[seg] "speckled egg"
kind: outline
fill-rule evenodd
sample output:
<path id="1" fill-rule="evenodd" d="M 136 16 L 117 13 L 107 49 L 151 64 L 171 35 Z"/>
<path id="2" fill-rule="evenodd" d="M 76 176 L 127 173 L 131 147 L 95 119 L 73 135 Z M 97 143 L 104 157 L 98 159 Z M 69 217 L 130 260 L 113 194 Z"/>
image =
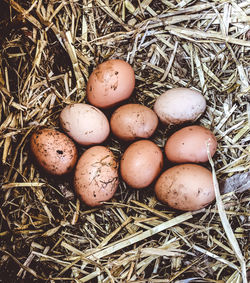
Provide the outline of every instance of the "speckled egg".
<path id="1" fill-rule="evenodd" d="M 46 171 L 51 174 L 56 175 L 62 175 L 68 173 L 73 169 L 75 164 L 77 160 L 77 150 L 75 145 L 73 141 L 69 137 L 62 133 L 56 130 L 50 129 L 42 129 L 33 133 L 31 137 L 30 142 L 31 150 L 39 165 Z"/>
<path id="2" fill-rule="evenodd" d="M 112 115 L 110 122 L 112 132 L 119 138 L 123 140 L 128 141 L 134 140 L 138 138 L 149 138 L 155 131 L 157 127 L 158 123 L 158 118 L 154 111 L 147 107 L 143 105 L 137 104 L 126 104 L 119 107 Z"/>
<path id="3" fill-rule="evenodd" d="M 93 146 L 85 151 L 79 160 L 76 166 L 75 174 L 74 179 L 74 186 L 77 193 L 80 197 L 87 205 L 92 207 L 101 205 L 102 202 L 110 200 L 113 196 L 117 189 L 118 185 L 118 163 L 115 158 L 112 152 L 107 148 L 103 146 Z"/>
<path id="4" fill-rule="evenodd" d="M 192 211 L 200 209 L 205 207 L 209 204 L 215 199 L 215 195 L 213 185 L 212 173 L 207 169 L 199 165 L 193 164 L 181 164 L 183 165 L 178 165 L 171 168 L 162 173 L 155 185 L 155 193 L 157 197 L 161 202 L 166 204 L 175 209 L 186 211 Z"/>
<path id="5" fill-rule="evenodd" d="M 188 163 L 192 162 L 196 163 L 203 162 L 208 162 L 207 144 L 212 157 L 215 154 L 217 146 L 216 138 L 212 132 L 204 127 L 196 125 L 185 127 L 171 135 L 167 141 L 165 145 L 165 149 L 166 157 L 171 161 L 177 163 Z"/>
<path id="6" fill-rule="evenodd" d="M 87 93 L 88 101 L 93 105 L 99 108 L 108 108 L 113 106 L 124 100 L 128 99 L 131 95 L 135 86 L 135 77 L 133 68 L 126 62 L 122 60 L 118 59 L 112 59 L 99 64 L 97 67 L 91 74 L 87 83 Z"/>
<path id="7" fill-rule="evenodd" d="M 82 103 L 78 103 L 66 106 L 60 113 L 60 123 L 64 131 L 73 139 L 78 143 L 82 145 L 94 145 L 99 144 L 105 141 L 108 136 L 110 132 L 110 128 L 108 120 L 103 112 L 94 106 Z"/>
<path id="8" fill-rule="evenodd" d="M 190 121 L 194 121 L 198 119 L 205 110 L 206 106 L 206 101 L 204 97 L 200 92 L 187 88 L 174 88 L 165 92 L 158 97 L 154 105 L 154 110 L 158 116 L 161 121 L 166 124 L 179 124 Z"/>
<path id="9" fill-rule="evenodd" d="M 144 188 L 148 186 L 156 179 L 160 172 L 163 166 L 163 155 L 160 149 L 156 144 L 151 141 L 147 140 L 141 140 L 133 143 L 127 148 L 122 157 L 120 165 L 120 169 L 122 178 L 128 185 L 134 188 L 139 189 Z"/>

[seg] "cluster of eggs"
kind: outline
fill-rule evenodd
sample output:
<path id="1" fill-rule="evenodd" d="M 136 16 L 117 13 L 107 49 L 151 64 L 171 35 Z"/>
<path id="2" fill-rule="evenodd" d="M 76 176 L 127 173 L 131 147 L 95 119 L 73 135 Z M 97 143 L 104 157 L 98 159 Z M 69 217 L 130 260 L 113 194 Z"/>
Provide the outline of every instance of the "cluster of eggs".
<path id="1" fill-rule="evenodd" d="M 164 166 L 164 159 L 162 151 L 154 142 L 149 139 L 158 127 L 158 117 L 162 123 L 174 125 L 197 120 L 206 109 L 206 101 L 201 93 L 187 88 L 177 88 L 169 90 L 159 96 L 156 100 L 153 110 L 141 104 L 125 104 L 119 107 L 113 112 L 109 123 L 106 115 L 99 109 L 108 109 L 115 106 L 128 99 L 131 95 L 135 86 L 135 75 L 131 66 L 123 60 L 113 59 L 100 64 L 90 75 L 87 85 L 87 96 L 90 104 L 78 103 L 66 106 L 60 114 L 60 124 L 66 135 L 54 129 L 41 129 L 31 135 L 31 149 L 39 164 L 50 174 L 59 175 L 69 173 L 75 166 L 74 179 L 74 186 L 77 193 L 88 206 L 97 206 L 113 197 L 119 183 L 119 166 L 121 178 L 129 186 L 136 189 L 146 188 L 154 182 L 155 194 L 160 201 L 176 209 L 185 210 L 196 210 L 205 206 L 214 200 L 214 192 L 211 172 L 203 166 L 193 163 L 202 163 L 208 161 L 207 146 L 212 156 L 216 152 L 217 140 L 211 131 L 201 126 L 195 125 L 182 128 L 169 137 L 164 148 L 166 159 L 175 165 L 161 173 Z M 110 134 L 110 130 L 119 139 L 130 143 L 119 163 L 110 149 L 100 144 L 104 142 Z M 77 150 L 74 141 L 79 144 L 88 147 L 78 161 Z"/>

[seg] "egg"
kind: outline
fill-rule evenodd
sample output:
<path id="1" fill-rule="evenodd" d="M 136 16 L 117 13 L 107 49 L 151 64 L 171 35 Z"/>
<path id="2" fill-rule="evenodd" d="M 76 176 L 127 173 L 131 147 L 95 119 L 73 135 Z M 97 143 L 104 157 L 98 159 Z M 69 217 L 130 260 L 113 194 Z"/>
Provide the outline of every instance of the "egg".
<path id="1" fill-rule="evenodd" d="M 172 125 L 175 124 L 180 124 L 189 121 L 194 121 L 198 119 L 205 110 L 206 106 L 206 101 L 204 97 L 200 92 L 187 88 L 174 88 L 165 92 L 158 97 L 154 105 L 154 110 L 160 119 L 163 123 Z"/>
<path id="2" fill-rule="evenodd" d="M 52 129 L 42 129 L 33 133 L 31 137 L 30 142 L 31 150 L 39 165 L 46 171 L 51 174 L 56 175 L 62 175 L 70 172 L 74 167 L 77 160 L 77 150 L 75 145 L 73 141 L 66 135 L 56 130 Z"/>
<path id="3" fill-rule="evenodd" d="M 147 140 L 140 140 L 131 144 L 125 151 L 121 159 L 120 166 L 120 170 L 122 178 L 128 185 L 134 188 L 139 189 L 144 188 L 148 186 L 156 179 L 160 172 L 163 166 L 163 155 L 160 149 L 156 144 L 151 141 Z"/>
<path id="4" fill-rule="evenodd" d="M 82 145 L 94 145 L 99 144 L 105 141 L 108 136 L 110 132 L 110 128 L 108 120 L 103 112 L 94 106 L 82 103 L 77 103 L 70 105 L 66 106 L 60 113 L 60 122 L 61 126 L 66 133 L 73 139 L 78 143 Z"/>
<path id="5" fill-rule="evenodd" d="M 167 141 L 165 145 L 165 153 L 167 158 L 171 161 L 177 163 L 191 163 L 208 162 L 207 145 L 209 145 L 209 150 L 212 157 L 215 154 L 217 146 L 216 138 L 212 132 L 204 127 L 196 125 L 192 126 L 188 126 L 181 129 L 176 132 L 172 135 L 170 137 Z"/>
<path id="6" fill-rule="evenodd" d="M 215 195 L 213 185 L 212 173 L 207 169 L 199 165 L 195 164 L 181 164 L 183 165 L 178 165 L 171 168 L 162 173 L 155 185 L 155 193 L 158 200 L 165 204 L 166 204 L 175 209 L 186 211 L 192 211 L 200 209 L 205 207 L 209 204 L 215 199 Z"/>
<path id="7" fill-rule="evenodd" d="M 149 138 L 155 131 L 157 127 L 158 123 L 158 118 L 154 111 L 147 107 L 143 105 L 137 104 L 126 104 L 121 106 L 112 114 L 110 122 L 111 129 L 114 134 L 119 138 L 126 141 L 130 141 L 134 140 L 138 138 Z"/>
<path id="8" fill-rule="evenodd" d="M 101 205 L 103 201 L 107 201 L 111 199 L 115 193 L 117 189 L 119 180 L 118 179 L 118 163 L 115 158 L 112 152 L 107 148 L 103 146 L 93 146 L 85 151 L 79 160 L 76 166 L 75 174 L 74 179 L 74 185 L 76 192 L 84 203 L 92 207 Z"/>
<path id="9" fill-rule="evenodd" d="M 122 60 L 118 59 L 112 59 L 99 64 L 97 67 L 91 74 L 88 80 L 87 85 L 87 93 L 88 101 L 93 105 L 99 108 L 108 108 L 113 106 L 124 100 L 128 99 L 131 95 L 134 89 L 135 85 L 135 75 L 132 67 L 126 62 Z"/>

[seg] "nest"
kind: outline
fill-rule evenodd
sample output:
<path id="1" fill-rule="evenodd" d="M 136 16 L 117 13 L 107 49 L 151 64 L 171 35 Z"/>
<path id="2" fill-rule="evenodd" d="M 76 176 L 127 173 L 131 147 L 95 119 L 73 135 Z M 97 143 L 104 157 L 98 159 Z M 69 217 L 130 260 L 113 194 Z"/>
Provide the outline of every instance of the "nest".
<path id="1" fill-rule="evenodd" d="M 80 0 L 45 1 L 3 0 L 1 4 L 0 92 L 1 96 L 0 131 L 1 181 L 0 260 L 0 282 L 186 282 L 247 282 L 249 263 L 248 237 L 249 233 L 249 145 L 249 82 L 250 50 L 249 1 L 150 0 L 111 1 L 105 0 Z M 217 153 L 206 166 L 213 171 L 216 202 L 199 211 L 187 213 L 173 210 L 157 201 L 154 195 L 152 186 L 140 191 L 129 188 L 121 181 L 114 198 L 100 207 L 91 209 L 78 200 L 74 193 L 71 177 L 52 177 L 41 171 L 30 159 L 29 140 L 31 133 L 39 127 L 59 128 L 58 114 L 68 104 L 76 102 L 86 102 L 86 83 L 91 72 L 98 64 L 110 58 L 119 58 L 128 61 L 136 72 L 136 87 L 130 101 L 140 103 L 152 107 L 157 96 L 168 89 L 175 87 L 188 87 L 201 91 L 207 100 L 206 113 L 196 122 L 214 131 L 218 141 Z M 173 128 L 161 125 L 152 139 L 162 148 Z M 112 136 L 104 143 L 120 158 L 126 146 Z M 86 148 L 78 146 L 81 154 Z"/>

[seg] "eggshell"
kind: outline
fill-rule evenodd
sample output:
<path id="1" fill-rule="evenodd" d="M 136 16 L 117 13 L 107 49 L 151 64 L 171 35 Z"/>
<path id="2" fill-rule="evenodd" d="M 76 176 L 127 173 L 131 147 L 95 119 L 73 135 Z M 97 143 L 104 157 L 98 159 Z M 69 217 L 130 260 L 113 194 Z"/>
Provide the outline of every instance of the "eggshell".
<path id="1" fill-rule="evenodd" d="M 75 145 L 73 141 L 69 137 L 62 133 L 56 130 L 50 129 L 42 129 L 32 134 L 30 141 L 31 150 L 36 159 L 40 166 L 44 169 L 49 173 L 55 175 L 61 175 L 70 172 L 73 168 L 77 160 L 77 150 Z"/>
<path id="2" fill-rule="evenodd" d="M 111 130 L 117 137 L 123 140 L 128 141 L 134 140 L 138 138 L 149 138 L 153 134 L 157 127 L 158 123 L 158 118 L 154 111 L 147 107 L 139 104 L 125 104 L 117 109 L 113 114 L 110 121 Z"/>
<path id="3" fill-rule="evenodd" d="M 160 149 L 156 144 L 151 141 L 147 140 L 141 140 L 135 142 L 128 147 L 124 153 L 121 160 L 120 167 L 121 175 L 124 181 L 130 186 L 137 189 L 145 188 L 153 182 L 160 173 L 163 166 L 163 155 Z"/>
<path id="4" fill-rule="evenodd" d="M 84 152 L 80 158 L 76 166 L 74 181 L 75 190 L 82 200 L 88 205 L 93 207 L 101 205 L 103 201 L 107 201 L 111 199 L 116 191 L 118 184 L 118 164 L 112 152 L 107 148 L 103 146 L 93 146 Z"/>
<path id="5" fill-rule="evenodd" d="M 180 124 L 189 121 L 196 121 L 205 110 L 206 106 L 206 100 L 200 92 L 186 88 L 175 88 L 167 91 L 160 95 L 156 100 L 154 106 L 154 110 L 158 116 L 161 121 L 166 124 Z"/>
<path id="6" fill-rule="evenodd" d="M 60 122 L 62 127 L 67 134 L 78 143 L 84 145 L 92 145 L 99 144 L 106 140 L 110 132 L 110 129 L 108 120 L 102 111 L 95 107 L 91 105 L 80 103 L 70 105 L 66 106 L 60 113 Z"/>
<path id="7" fill-rule="evenodd" d="M 181 164 L 173 167 L 167 170 L 160 176 L 155 185 L 155 192 L 158 199 L 162 202 L 169 205 L 171 207 L 180 210 L 187 211 L 191 211 L 200 209 L 205 207 L 209 204 L 215 199 L 215 195 L 213 185 L 212 175 L 209 170 L 199 165 L 193 164 Z"/>
<path id="8" fill-rule="evenodd" d="M 194 125 L 183 128 L 172 135 L 170 137 L 167 141 L 165 145 L 165 153 L 167 158 L 171 161 L 177 163 L 181 163 L 192 162 L 196 163 L 203 162 L 207 162 L 208 160 L 207 147 L 207 143 L 209 146 L 209 150 L 212 157 L 216 151 L 217 143 L 216 139 L 214 135 L 210 130 L 198 125 Z"/>
<path id="9" fill-rule="evenodd" d="M 117 104 L 118 103 L 127 99 L 131 96 L 135 85 L 135 77 L 133 69 L 128 63 L 122 60 L 118 59 L 112 59 L 99 64 L 97 67 L 91 74 L 88 81 L 87 86 L 87 96 L 90 103 L 95 106 L 99 108 L 108 108 Z"/>

